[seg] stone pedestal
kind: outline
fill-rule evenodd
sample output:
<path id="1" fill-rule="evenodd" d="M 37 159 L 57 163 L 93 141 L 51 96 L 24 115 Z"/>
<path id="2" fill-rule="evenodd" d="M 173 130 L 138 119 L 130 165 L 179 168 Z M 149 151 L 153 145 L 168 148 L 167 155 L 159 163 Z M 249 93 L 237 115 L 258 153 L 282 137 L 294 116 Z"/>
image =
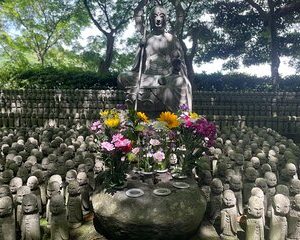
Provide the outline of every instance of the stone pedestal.
<path id="1" fill-rule="evenodd" d="M 161 182 L 155 185 L 143 183 L 137 180 L 129 180 L 126 188 L 120 191 L 108 192 L 105 190 L 100 191 L 92 196 L 92 201 L 95 215 L 94 222 L 95 229 L 100 233 L 109 239 L 136 240 L 146 239 L 149 240 L 162 239 L 166 240 L 177 239 L 183 240 L 191 238 L 197 231 L 201 223 L 206 207 L 206 199 L 194 180 L 188 179 L 183 181 L 191 186 L 185 189 L 175 188 L 173 185 L 174 179 L 166 183 Z M 126 191 L 132 188 L 139 188 L 144 191 L 144 195 L 136 198 L 131 198 L 126 195 Z M 158 196 L 153 193 L 153 190 L 158 188 L 167 188 L 171 190 L 171 194 L 164 196 Z"/>

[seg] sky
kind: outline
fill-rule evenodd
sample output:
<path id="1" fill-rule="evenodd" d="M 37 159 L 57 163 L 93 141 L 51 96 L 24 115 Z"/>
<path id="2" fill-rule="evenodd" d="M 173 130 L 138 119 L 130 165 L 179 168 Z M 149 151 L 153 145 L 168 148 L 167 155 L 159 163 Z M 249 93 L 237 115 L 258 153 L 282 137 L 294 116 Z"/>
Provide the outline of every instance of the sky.
<path id="1" fill-rule="evenodd" d="M 198 65 L 194 64 L 194 71 L 197 73 L 205 73 L 209 74 L 217 72 L 221 72 L 225 74 L 234 72 L 243 73 L 260 77 L 266 76 L 270 76 L 271 72 L 270 68 L 270 64 L 264 64 L 247 67 L 243 67 L 237 70 L 231 71 L 226 71 L 222 70 L 222 65 L 225 60 L 217 59 L 211 62 Z M 281 58 L 281 62 L 279 70 L 280 75 L 284 77 L 285 76 L 292 75 L 296 74 L 296 70 L 288 65 L 289 59 L 286 57 Z M 86 28 L 82 33 L 80 42 L 83 46 L 87 44 L 87 37 L 92 36 L 100 35 L 99 30 L 95 26 L 91 26 L 93 27 Z M 135 30 L 133 24 L 123 33 L 122 37 L 123 39 L 127 37 L 127 38 L 135 34 Z M 124 48 L 125 52 L 126 45 L 122 46 L 118 45 L 119 48 Z"/>

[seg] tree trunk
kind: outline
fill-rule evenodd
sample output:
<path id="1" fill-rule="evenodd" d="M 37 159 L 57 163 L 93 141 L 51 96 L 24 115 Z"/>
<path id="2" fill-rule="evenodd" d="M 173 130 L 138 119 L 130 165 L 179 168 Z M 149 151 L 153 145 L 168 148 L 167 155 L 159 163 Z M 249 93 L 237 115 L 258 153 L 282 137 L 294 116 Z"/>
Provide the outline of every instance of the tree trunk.
<path id="1" fill-rule="evenodd" d="M 113 57 L 113 53 L 115 38 L 113 33 L 109 33 L 111 34 L 106 35 L 107 40 L 106 43 L 106 48 L 105 57 L 104 61 L 100 61 L 99 64 L 98 69 L 98 73 L 106 74 L 109 73 L 109 70 L 111 66 Z"/>
<path id="2" fill-rule="evenodd" d="M 280 62 L 279 53 L 279 46 L 277 30 L 277 21 L 274 9 L 274 5 L 273 0 L 268 0 L 269 8 L 270 8 L 269 21 L 270 41 L 270 50 L 271 70 L 271 74 L 272 84 L 277 88 L 278 88 L 279 80 L 280 80 L 279 71 Z"/>

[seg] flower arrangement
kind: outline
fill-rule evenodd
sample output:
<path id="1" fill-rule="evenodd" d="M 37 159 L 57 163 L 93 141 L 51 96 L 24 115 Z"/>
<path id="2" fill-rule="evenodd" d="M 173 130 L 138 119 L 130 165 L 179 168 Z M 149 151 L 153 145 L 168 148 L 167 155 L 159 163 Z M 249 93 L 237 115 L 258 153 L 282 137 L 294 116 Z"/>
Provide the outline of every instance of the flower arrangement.
<path id="1" fill-rule="evenodd" d="M 135 168 L 141 171 L 148 172 L 166 169 L 172 165 L 175 171 L 179 171 L 189 175 L 191 173 L 196 161 L 209 147 L 213 145 L 216 137 L 216 127 L 204 117 L 190 111 L 183 105 L 178 113 L 166 112 L 162 112 L 156 120 L 150 120 L 145 113 L 129 110 L 123 107 L 119 107 L 108 110 L 104 110 L 100 112 L 100 119 L 91 124 L 91 129 L 97 137 L 99 149 L 102 153 L 107 168 L 106 183 L 113 185 L 120 185 L 126 180 L 126 174 L 130 169 Z"/>

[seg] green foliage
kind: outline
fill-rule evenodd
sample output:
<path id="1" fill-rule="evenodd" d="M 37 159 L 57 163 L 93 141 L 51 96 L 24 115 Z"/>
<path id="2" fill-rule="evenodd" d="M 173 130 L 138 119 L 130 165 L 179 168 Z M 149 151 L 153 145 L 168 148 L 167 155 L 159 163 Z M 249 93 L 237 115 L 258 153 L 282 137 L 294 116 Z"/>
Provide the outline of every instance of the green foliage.
<path id="1" fill-rule="evenodd" d="M 0 34 L 0 46 L 5 49 L 6 56 L 10 58 L 13 62 L 15 59 L 11 56 L 10 51 L 18 51 L 24 54 L 28 53 L 36 56 L 36 61 L 43 65 L 46 63 L 49 51 L 54 47 L 62 46 L 62 44 L 69 44 L 79 36 L 82 26 L 88 23 L 87 17 L 83 13 L 83 7 L 76 1 L 67 1 L 69 2 L 53 0 L 7 0 L 1 5 L 0 20 L 3 24 L 3 30 Z"/>
<path id="2" fill-rule="evenodd" d="M 74 68 L 68 68 L 64 69 L 60 68 L 48 67 L 43 68 L 39 66 L 33 66 L 29 68 L 16 68 L 18 69 L 10 68 L 8 72 L 8 70 L 1 69 L 0 72 L 1 75 L 0 80 L 2 83 L 3 88 L 12 89 L 24 89 L 28 88 L 45 89 L 106 89 L 116 87 L 117 84 L 116 79 L 116 74 L 104 75 L 98 74 L 94 72 L 88 71 L 82 71 L 82 69 Z"/>
<path id="3" fill-rule="evenodd" d="M 271 45 L 273 40 L 271 34 L 269 19 L 273 16 L 273 20 L 276 24 L 276 29 L 278 41 L 278 52 L 279 56 L 287 56 L 299 58 L 299 41 L 300 35 L 298 30 L 300 21 L 299 12 L 295 6 L 289 5 L 298 2 L 297 0 L 280 0 L 260 1 L 227 0 L 212 1 L 208 9 L 209 13 L 213 15 L 213 30 L 215 37 L 210 42 L 206 44 L 205 49 L 201 55 L 198 55 L 196 61 L 210 61 L 216 58 L 221 58 L 223 59 L 241 57 L 243 65 L 256 65 L 262 63 L 269 63 L 273 60 L 270 57 Z M 270 3 L 274 4 L 275 13 L 271 16 Z M 250 2 L 257 3 L 257 9 L 248 3 Z M 294 8 L 294 11 L 287 12 L 288 7 Z"/>

